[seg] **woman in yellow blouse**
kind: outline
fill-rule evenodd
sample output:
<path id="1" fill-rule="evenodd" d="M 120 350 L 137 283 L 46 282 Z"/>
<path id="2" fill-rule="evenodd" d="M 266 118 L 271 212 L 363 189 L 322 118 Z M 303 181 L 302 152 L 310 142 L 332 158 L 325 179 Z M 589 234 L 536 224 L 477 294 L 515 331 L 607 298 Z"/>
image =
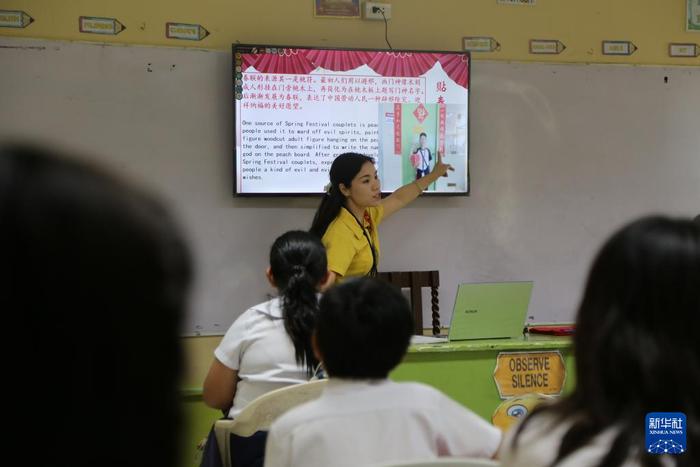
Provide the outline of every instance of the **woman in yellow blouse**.
<path id="1" fill-rule="evenodd" d="M 320 237 L 327 251 L 329 272 L 333 275 L 327 283 L 331 284 L 345 277 L 371 275 L 376 274 L 380 253 L 377 227 L 386 218 L 416 199 L 428 186 L 449 170 L 454 170 L 451 166 L 442 162 L 442 155 L 438 152 L 436 165 L 430 173 L 423 177 L 399 188 L 386 198 L 381 198 L 380 184 L 372 157 L 355 153 L 343 153 L 335 159 L 330 170 L 330 185 L 316 213 L 310 231 Z"/>

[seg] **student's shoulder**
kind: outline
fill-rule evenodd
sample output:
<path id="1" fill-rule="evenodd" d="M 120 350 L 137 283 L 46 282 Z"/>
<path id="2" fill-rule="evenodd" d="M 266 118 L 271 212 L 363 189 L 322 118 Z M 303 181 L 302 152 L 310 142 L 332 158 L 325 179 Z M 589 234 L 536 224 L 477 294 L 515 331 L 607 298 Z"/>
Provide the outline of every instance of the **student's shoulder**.
<path id="1" fill-rule="evenodd" d="M 249 308 L 242 313 L 235 319 L 229 330 L 244 329 L 249 329 L 263 322 L 268 322 L 272 320 L 278 319 L 282 317 L 279 298 L 273 298 L 273 299 L 260 303 Z"/>
<path id="2" fill-rule="evenodd" d="M 438 405 L 444 400 L 449 398 L 441 392 L 433 387 L 422 383 L 414 382 L 395 382 L 389 388 L 389 390 L 395 393 L 397 397 L 400 396 L 404 398 L 412 400 L 416 405 L 416 407 L 424 406 L 431 407 Z"/>
<path id="3" fill-rule="evenodd" d="M 257 316 L 261 315 L 274 318 L 278 318 L 282 316 L 281 306 L 281 302 L 279 297 L 275 297 L 265 302 L 263 302 L 253 306 L 245 311 L 252 316 Z"/>
<path id="4" fill-rule="evenodd" d="M 505 434 L 499 451 L 499 455 L 503 465 L 508 466 L 520 465 L 543 466 L 551 465 L 556 456 L 561 440 L 572 425 L 571 420 L 560 420 L 547 412 L 539 412 L 520 421 L 509 429 Z M 585 465 L 596 465 L 597 462 L 590 463 L 586 462 Z M 578 462 L 566 465 L 579 465 Z M 581 455 L 580 451 L 576 455 Z"/>
<path id="5" fill-rule="evenodd" d="M 318 419 L 324 412 L 317 399 L 302 404 L 289 410 L 272 423 L 270 430 L 275 432 L 277 436 L 282 436 L 291 432 L 297 427 L 304 426 L 313 421 Z"/>
<path id="6" fill-rule="evenodd" d="M 419 411 L 438 412 L 448 412 L 454 415 L 471 417 L 475 415 L 471 410 L 465 407 L 439 390 L 435 388 L 422 383 L 412 382 L 396 383 L 395 389 L 397 398 L 400 397 L 404 400 L 410 400 L 412 407 Z"/>
<path id="7" fill-rule="evenodd" d="M 443 393 L 433 387 L 423 383 L 417 382 L 397 382 L 393 384 L 397 391 L 401 391 L 405 393 L 410 393 L 418 395 L 423 395 L 428 397 L 435 398 L 446 397 Z"/>
<path id="8" fill-rule="evenodd" d="M 518 437 L 519 441 L 529 445 L 539 443 L 547 444 L 553 439 L 560 439 L 568 431 L 575 421 L 579 419 L 579 416 L 573 416 L 569 418 L 563 419 L 557 416 L 550 410 L 543 410 L 532 415 L 522 420 L 511 429 L 508 434 L 508 438 Z"/>

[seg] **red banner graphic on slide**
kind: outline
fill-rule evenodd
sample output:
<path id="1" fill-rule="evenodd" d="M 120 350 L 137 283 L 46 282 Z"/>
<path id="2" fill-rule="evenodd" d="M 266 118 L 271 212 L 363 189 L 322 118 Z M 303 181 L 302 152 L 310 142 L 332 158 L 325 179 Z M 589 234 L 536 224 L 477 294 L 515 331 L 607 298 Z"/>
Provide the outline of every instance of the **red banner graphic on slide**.
<path id="1" fill-rule="evenodd" d="M 438 119 L 439 130 L 438 135 L 438 150 L 443 156 L 445 153 L 445 136 L 446 114 L 446 104 L 438 104 L 439 108 Z"/>
<path id="2" fill-rule="evenodd" d="M 401 128 L 402 124 L 401 115 L 401 104 L 395 103 L 394 106 L 394 154 L 401 156 Z"/>
<path id="3" fill-rule="evenodd" d="M 416 108 L 413 113 L 413 114 L 416 118 L 418 122 L 422 124 L 423 122 L 429 115 L 428 111 L 422 103 L 420 103 Z"/>
<path id="4" fill-rule="evenodd" d="M 446 74 L 458 85 L 466 89 L 469 84 L 469 62 L 466 54 L 444 53 L 396 52 L 343 51 L 285 48 L 274 49 L 266 48 L 275 52 L 259 53 L 256 48 L 255 53 L 244 53 L 241 58 L 244 71 L 251 66 L 261 73 L 307 74 L 320 67 L 332 71 L 346 71 L 353 70 L 365 65 L 380 75 L 386 77 L 418 77 L 427 73 L 438 60 Z"/>

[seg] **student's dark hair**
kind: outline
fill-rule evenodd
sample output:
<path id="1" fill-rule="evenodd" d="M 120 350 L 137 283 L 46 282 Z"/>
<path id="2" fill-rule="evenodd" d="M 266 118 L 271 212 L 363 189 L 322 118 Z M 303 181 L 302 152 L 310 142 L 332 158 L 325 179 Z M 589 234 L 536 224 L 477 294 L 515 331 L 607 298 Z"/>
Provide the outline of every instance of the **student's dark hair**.
<path id="1" fill-rule="evenodd" d="M 163 206 L 153 198 L 84 163 L 65 159 L 49 150 L 19 145 L 0 146 L 0 302 L 6 331 L 19 335 L 20 341 L 5 339 L 5 362 L 11 383 L 18 385 L 17 400 L 8 405 L 13 433 L 27 440 L 36 432 L 37 417 L 52 428 L 41 435 L 39 449 L 25 455 L 37 456 L 41 464 L 56 466 L 174 466 L 179 463 L 180 429 L 181 322 L 185 310 L 191 274 L 190 257 L 180 230 Z"/>
<path id="2" fill-rule="evenodd" d="M 368 162 L 375 163 L 372 157 L 357 153 L 345 153 L 338 156 L 332 163 L 329 175 L 330 179 L 330 188 L 324 196 L 316 212 L 311 227 L 309 231 L 322 238 L 330 224 L 338 214 L 345 203 L 345 199 L 340 190 L 339 184 L 343 184 L 346 188 L 349 188 L 353 179 L 360 171 L 363 165 Z"/>
<path id="3" fill-rule="evenodd" d="M 678 466 L 700 466 L 700 340 L 697 335 L 700 324 L 700 227 L 688 219 L 671 219 L 664 217 L 647 217 L 631 223 L 613 235 L 600 250 L 591 268 L 577 317 L 574 351 L 576 363 L 576 389 L 553 406 L 536 409 L 521 426 L 519 434 L 529 421 L 545 413 L 552 415 L 554 424 L 570 420 L 572 424 L 563 437 L 553 466 L 589 443 L 595 436 L 609 427 L 617 427 L 611 449 L 600 462 L 601 467 L 619 466 L 632 454 L 642 466 L 659 466 L 658 456 L 645 453 L 645 415 L 650 412 L 684 412 L 687 417 L 687 451 L 677 458 Z M 517 434 L 512 447 L 517 448 Z"/>
<path id="4" fill-rule="evenodd" d="M 421 132 L 419 135 L 419 138 L 423 136 L 425 136 L 427 139 L 427 134 L 425 132 Z"/>
<path id="5" fill-rule="evenodd" d="M 408 347 L 413 330 L 413 318 L 407 301 L 398 288 L 382 280 L 366 278 L 350 279 L 328 290 L 322 298 L 316 331 L 317 343 L 322 355 L 324 367 L 330 376 L 353 379 L 366 379 L 385 378 L 392 369 L 401 361 Z"/>
<path id="6" fill-rule="evenodd" d="M 315 235 L 302 231 L 289 231 L 276 239 L 270 250 L 270 265 L 272 274 L 280 293 L 285 328 L 294 345 L 296 361 L 305 367 L 310 376 L 318 362 L 314 355 L 311 345 L 311 335 L 315 326 L 318 309 L 317 289 L 327 272 L 327 260 L 325 248 Z"/>
<path id="7" fill-rule="evenodd" d="M 694 219 L 694 221 L 695 223 L 700 225 L 700 215 L 697 215 Z"/>

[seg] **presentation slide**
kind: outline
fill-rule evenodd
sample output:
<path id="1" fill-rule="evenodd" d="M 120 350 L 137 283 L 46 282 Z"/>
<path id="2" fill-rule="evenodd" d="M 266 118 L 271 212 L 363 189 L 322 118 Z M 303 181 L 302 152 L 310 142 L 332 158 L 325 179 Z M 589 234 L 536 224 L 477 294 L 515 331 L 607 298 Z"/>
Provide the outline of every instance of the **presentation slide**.
<path id="1" fill-rule="evenodd" d="M 460 194 L 469 193 L 469 92 L 470 60 L 467 53 L 289 48 L 258 45 L 235 45 L 233 49 L 234 61 L 235 172 L 234 193 L 238 195 L 285 195 L 322 193 L 328 181 L 328 171 L 335 157 L 345 152 L 358 152 L 375 158 L 383 192 L 391 192 L 401 186 L 428 174 L 436 164 L 438 151 L 455 170 L 429 186 L 426 192 Z"/>

